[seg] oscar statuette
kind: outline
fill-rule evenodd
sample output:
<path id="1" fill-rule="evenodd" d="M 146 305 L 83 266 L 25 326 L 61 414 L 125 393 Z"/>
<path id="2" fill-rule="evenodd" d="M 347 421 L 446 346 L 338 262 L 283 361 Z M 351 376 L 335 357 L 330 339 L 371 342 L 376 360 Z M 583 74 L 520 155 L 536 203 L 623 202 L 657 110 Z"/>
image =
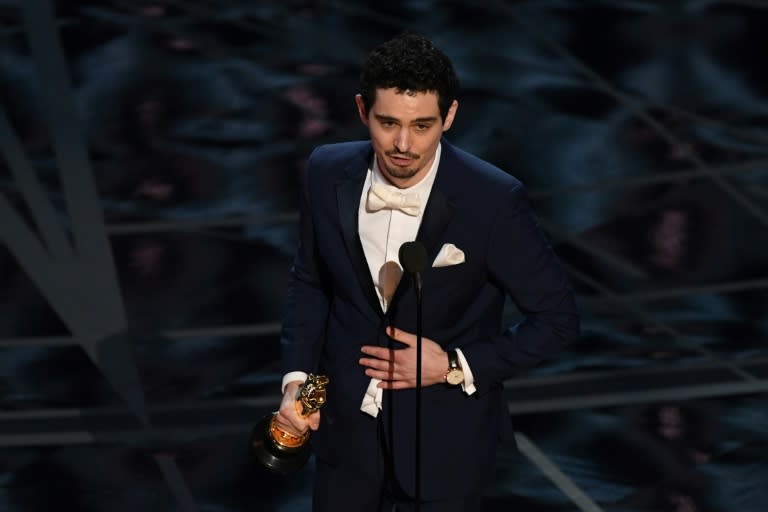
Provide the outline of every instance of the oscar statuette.
<path id="1" fill-rule="evenodd" d="M 251 435 L 251 448 L 254 455 L 261 464 L 271 471 L 283 475 L 287 475 L 299 469 L 305 465 L 310 455 L 311 449 L 309 441 L 310 431 L 298 436 L 280 429 L 275 422 L 277 411 L 261 419 L 254 428 Z M 306 380 L 299 389 L 295 404 L 297 412 L 300 416 L 305 417 L 320 409 L 326 402 L 326 392 L 325 387 L 329 381 L 326 376 L 309 374 Z"/>

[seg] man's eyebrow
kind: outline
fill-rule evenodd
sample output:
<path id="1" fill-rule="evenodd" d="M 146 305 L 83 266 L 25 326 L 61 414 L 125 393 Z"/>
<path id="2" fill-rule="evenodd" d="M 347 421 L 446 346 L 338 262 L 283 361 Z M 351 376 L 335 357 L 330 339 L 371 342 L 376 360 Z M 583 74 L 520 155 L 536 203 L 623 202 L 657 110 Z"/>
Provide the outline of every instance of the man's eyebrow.
<path id="1" fill-rule="evenodd" d="M 431 117 L 426 117 L 414 119 L 410 124 L 429 123 L 434 123 L 439 119 L 435 116 L 429 116 Z M 398 122 L 400 121 L 396 118 L 384 115 L 374 114 L 375 118 L 380 121 L 387 121 Z"/>
<path id="2" fill-rule="evenodd" d="M 423 123 L 433 123 L 437 121 L 439 119 L 435 116 L 432 116 L 428 117 L 418 118 L 412 121 L 412 124 Z"/>

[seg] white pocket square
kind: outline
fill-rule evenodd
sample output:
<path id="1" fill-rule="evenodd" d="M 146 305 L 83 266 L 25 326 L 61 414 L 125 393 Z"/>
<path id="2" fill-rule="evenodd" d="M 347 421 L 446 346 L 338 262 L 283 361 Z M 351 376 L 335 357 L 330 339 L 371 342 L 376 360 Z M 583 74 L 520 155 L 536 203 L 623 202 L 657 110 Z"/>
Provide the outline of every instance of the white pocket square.
<path id="1" fill-rule="evenodd" d="M 464 252 L 453 244 L 448 243 L 444 244 L 433 262 L 432 267 L 445 267 L 464 263 L 465 259 Z"/>

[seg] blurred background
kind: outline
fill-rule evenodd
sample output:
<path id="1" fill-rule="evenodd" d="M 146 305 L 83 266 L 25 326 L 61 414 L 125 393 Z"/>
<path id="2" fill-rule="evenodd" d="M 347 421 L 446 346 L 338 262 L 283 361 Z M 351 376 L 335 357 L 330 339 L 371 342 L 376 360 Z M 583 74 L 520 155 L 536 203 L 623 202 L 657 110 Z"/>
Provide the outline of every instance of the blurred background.
<path id="1" fill-rule="evenodd" d="M 518 428 L 520 451 L 500 450 L 496 481 L 489 483 L 487 511 L 764 511 L 768 505 L 768 93 L 768 2 L 760 0 L 544 0 L 472 2 L 421 0 L 383 2 L 202 0 L 0 0 L 0 511 L 309 511 L 312 465 L 290 479 L 273 476 L 256 467 L 248 452 L 251 426 L 279 403 L 279 331 L 288 271 L 296 245 L 297 175 L 314 145 L 367 137 L 353 104 L 360 67 L 367 50 L 405 29 L 429 36 L 452 58 L 462 81 L 460 108 L 448 140 L 505 169 L 526 183 L 543 228 L 571 277 L 583 316 L 583 336 L 565 354 L 506 383 L 509 409 Z"/>

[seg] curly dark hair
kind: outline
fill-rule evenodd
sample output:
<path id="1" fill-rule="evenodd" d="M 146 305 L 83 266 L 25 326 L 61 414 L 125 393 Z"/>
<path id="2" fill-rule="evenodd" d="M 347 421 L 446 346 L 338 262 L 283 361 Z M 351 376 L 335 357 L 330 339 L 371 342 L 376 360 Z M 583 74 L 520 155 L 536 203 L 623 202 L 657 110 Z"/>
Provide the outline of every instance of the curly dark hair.
<path id="1" fill-rule="evenodd" d="M 360 93 L 367 112 L 374 105 L 376 89 L 395 88 L 400 91 L 423 92 L 436 92 L 441 116 L 445 119 L 450 106 L 458 94 L 459 82 L 453 66 L 449 58 L 429 40 L 421 36 L 409 33 L 404 33 L 376 47 L 369 53 L 360 78 Z"/>

